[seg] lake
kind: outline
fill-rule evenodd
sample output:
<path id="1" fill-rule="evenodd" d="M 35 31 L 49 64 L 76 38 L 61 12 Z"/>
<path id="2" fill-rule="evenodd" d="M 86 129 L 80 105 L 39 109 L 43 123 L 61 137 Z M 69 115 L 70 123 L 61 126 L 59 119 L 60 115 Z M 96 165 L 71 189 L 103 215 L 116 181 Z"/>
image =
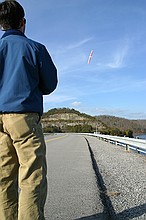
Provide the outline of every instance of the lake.
<path id="1" fill-rule="evenodd" d="M 141 134 L 143 135 L 138 135 L 139 139 L 145 139 L 146 141 L 146 134 Z"/>

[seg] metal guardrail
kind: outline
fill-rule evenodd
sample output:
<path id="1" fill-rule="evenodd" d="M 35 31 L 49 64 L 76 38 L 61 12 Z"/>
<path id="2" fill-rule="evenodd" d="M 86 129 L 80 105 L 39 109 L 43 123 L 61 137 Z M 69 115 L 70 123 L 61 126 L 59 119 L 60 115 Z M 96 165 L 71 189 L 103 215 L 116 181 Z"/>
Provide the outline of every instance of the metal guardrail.
<path id="1" fill-rule="evenodd" d="M 88 133 L 88 135 L 98 137 L 98 138 L 111 143 L 114 144 L 119 145 L 125 147 L 125 148 L 128 152 L 128 150 L 133 150 L 139 152 L 137 153 L 141 153 L 146 154 L 146 140 L 132 138 L 124 137 L 114 136 L 108 135 L 96 134 Z"/>

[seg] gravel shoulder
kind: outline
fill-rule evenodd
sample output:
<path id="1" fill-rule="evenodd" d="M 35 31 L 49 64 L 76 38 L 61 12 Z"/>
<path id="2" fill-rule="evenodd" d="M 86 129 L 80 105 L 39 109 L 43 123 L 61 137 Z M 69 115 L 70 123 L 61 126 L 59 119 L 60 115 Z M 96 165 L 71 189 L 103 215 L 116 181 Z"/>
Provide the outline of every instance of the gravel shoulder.
<path id="1" fill-rule="evenodd" d="M 124 148 L 97 139 L 96 137 L 84 136 L 87 139 L 96 162 L 100 174 L 102 178 L 102 184 L 104 185 L 105 193 L 112 207 L 110 207 L 114 212 L 115 216 L 113 216 L 113 219 L 119 219 L 117 220 L 128 219 L 135 219 L 146 220 L 146 156 L 140 155 L 133 152 L 126 152 Z"/>

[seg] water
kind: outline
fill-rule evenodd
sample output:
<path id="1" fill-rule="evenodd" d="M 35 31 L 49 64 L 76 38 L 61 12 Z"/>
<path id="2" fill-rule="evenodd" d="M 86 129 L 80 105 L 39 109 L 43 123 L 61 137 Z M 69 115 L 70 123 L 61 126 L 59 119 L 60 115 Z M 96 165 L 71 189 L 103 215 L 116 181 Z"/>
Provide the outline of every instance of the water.
<path id="1" fill-rule="evenodd" d="M 146 140 L 146 134 L 141 134 L 143 135 L 138 135 L 139 139 L 143 139 Z"/>

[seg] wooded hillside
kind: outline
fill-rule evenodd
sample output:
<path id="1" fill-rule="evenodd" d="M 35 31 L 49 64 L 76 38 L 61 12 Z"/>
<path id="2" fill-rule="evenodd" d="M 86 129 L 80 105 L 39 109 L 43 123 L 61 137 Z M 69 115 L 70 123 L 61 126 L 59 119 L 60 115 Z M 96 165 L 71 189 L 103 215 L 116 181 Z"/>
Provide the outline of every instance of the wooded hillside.
<path id="1" fill-rule="evenodd" d="M 125 130 L 129 129 L 133 130 L 133 132 L 138 134 L 142 133 L 146 133 L 146 120 L 131 120 L 123 118 L 112 116 L 103 115 L 95 117 L 100 121 L 102 121 L 102 123 L 106 124 L 108 127 L 117 128 L 121 130 Z"/>

